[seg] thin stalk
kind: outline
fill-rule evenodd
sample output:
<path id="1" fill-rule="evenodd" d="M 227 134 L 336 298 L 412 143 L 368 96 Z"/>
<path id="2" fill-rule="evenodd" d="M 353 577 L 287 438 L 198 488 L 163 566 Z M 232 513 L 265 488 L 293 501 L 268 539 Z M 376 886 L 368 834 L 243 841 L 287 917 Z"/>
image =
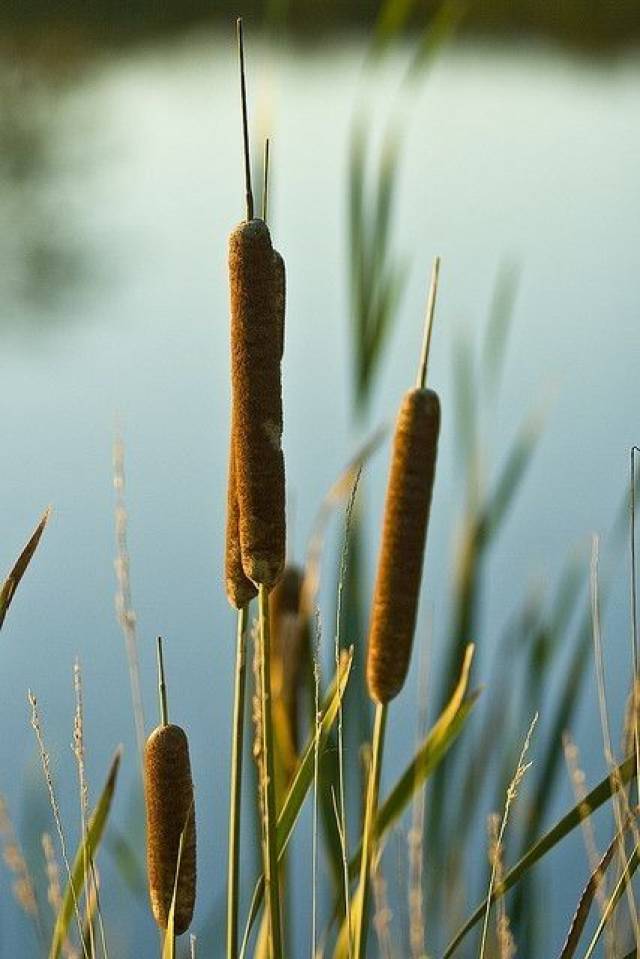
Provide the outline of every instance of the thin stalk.
<path id="1" fill-rule="evenodd" d="M 236 959 L 238 948 L 239 867 L 241 811 L 241 790 L 244 730 L 243 725 L 245 706 L 246 672 L 246 650 L 249 604 L 238 611 L 237 624 L 236 659 L 232 746 L 230 789 L 227 907 L 227 959 Z"/>
<path id="2" fill-rule="evenodd" d="M 167 726 L 169 722 L 168 711 L 167 693 L 165 677 L 162 642 L 162 638 L 158 635 L 157 640 L 157 661 L 158 683 L 159 707 L 161 726 Z"/>
<path id="3" fill-rule="evenodd" d="M 271 704 L 269 594 L 267 589 L 262 583 L 259 587 L 259 623 L 260 639 L 262 726 L 263 748 L 262 779 L 262 799 L 265 840 L 263 854 L 263 869 L 265 880 L 265 889 L 269 914 L 271 953 L 272 959 L 282 959 L 283 951 L 280 916 L 280 906 L 277 843 L 277 824 L 275 794 L 274 755 L 274 746 Z"/>
<path id="4" fill-rule="evenodd" d="M 361 905 L 356 917 L 355 942 L 354 959 L 365 959 L 368 928 L 368 909 L 373 839 L 373 830 L 377 809 L 387 712 L 387 704 L 377 704 L 374 723 L 371 767 L 368 784 L 362 847 L 359 885 L 361 897 Z"/>

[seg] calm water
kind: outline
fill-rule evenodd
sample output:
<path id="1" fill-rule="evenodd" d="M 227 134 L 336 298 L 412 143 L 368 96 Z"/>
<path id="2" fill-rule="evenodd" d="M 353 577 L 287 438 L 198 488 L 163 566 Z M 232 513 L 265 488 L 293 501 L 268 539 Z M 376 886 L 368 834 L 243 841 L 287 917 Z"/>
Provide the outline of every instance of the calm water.
<path id="1" fill-rule="evenodd" d="M 124 742 L 126 757 L 115 821 L 121 830 L 131 829 L 135 752 L 123 642 L 114 617 L 112 435 L 118 418 L 126 436 L 132 572 L 148 723 L 155 719 L 153 638 L 166 635 L 172 716 L 190 731 L 198 791 L 201 873 L 198 933 L 223 888 L 233 623 L 221 584 L 228 408 L 226 235 L 241 213 L 236 73 L 231 44 L 197 37 L 96 61 L 60 86 L 12 85 L 3 116 L 5 140 L 21 146 L 2 168 L 0 206 L 8 228 L 1 240 L 0 389 L 4 465 L 0 478 L 2 563 L 7 566 L 47 502 L 56 508 L 46 539 L 3 630 L 0 783 L 25 841 L 50 827 L 25 700 L 28 686 L 38 694 L 71 842 L 75 843 L 72 662 L 77 652 L 84 667 L 88 769 L 94 798 L 114 745 Z M 606 66 L 575 62 L 545 51 L 469 47 L 444 55 L 410 104 L 394 241 L 410 263 L 409 281 L 375 394 L 370 424 L 389 418 L 415 370 L 428 265 L 436 252 L 444 258 L 431 376 L 444 402 L 443 440 L 428 561 L 430 578 L 422 613 L 444 626 L 452 537 L 461 505 L 463 453 L 452 432 L 451 344 L 457 331 L 477 337 L 484 325 L 497 272 L 506 259 L 521 264 L 521 278 L 498 415 L 488 425 L 487 474 L 493 475 L 526 412 L 547 399 L 549 420 L 536 459 L 488 568 L 483 642 L 489 645 L 534 580 L 553 581 L 569 549 L 608 528 L 626 481 L 628 447 L 639 441 L 640 193 L 640 67 L 633 57 Z M 291 549 L 300 559 L 318 503 L 361 437 L 351 426 L 345 188 L 348 135 L 355 105 L 365 101 L 380 127 L 392 105 L 407 56 L 400 49 L 374 78 L 363 77 L 361 47 L 340 45 L 319 52 L 288 49 L 252 52 L 251 85 L 260 122 L 274 132 L 273 230 L 288 263 L 289 299 L 285 384 L 287 464 L 295 515 Z M 111 955 L 153 956 L 156 942 L 144 905 L 131 909 L 128 892 L 116 883 L 106 859 L 104 907 L 113 922 Z M 605 643 L 612 712 L 618 722 L 628 667 L 625 570 L 621 567 L 613 612 L 606 621 Z M 579 841 L 557 864 L 548 905 L 554 950 L 565 928 L 586 870 Z M 11 905 L 9 880 L 2 875 L 1 955 L 37 955 L 26 922 Z M 592 680 L 576 733 L 591 782 L 604 773 Z M 387 782 L 408 758 L 404 729 L 414 727 L 415 674 L 392 716 Z M 380 511 L 387 463 L 384 449 L 367 469 L 366 502 L 373 518 Z M 298 931 L 302 948 L 307 890 L 300 886 Z M 566 786 L 557 808 L 571 800 Z"/>

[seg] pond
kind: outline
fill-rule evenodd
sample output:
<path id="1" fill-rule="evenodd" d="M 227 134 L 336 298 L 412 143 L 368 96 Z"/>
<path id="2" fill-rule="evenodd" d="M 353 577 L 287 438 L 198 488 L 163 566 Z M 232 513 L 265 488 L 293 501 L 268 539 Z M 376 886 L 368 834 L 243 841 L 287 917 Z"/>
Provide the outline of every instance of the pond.
<path id="1" fill-rule="evenodd" d="M 165 635 L 172 717 L 189 731 L 196 778 L 200 859 L 198 934 L 223 896 L 234 627 L 222 580 L 229 385 L 226 236 L 242 215 L 241 145 L 234 45 L 227 37 L 196 34 L 87 59 L 68 70 L 18 75 L 6 64 L 0 193 L 4 237 L 0 241 L 0 393 L 4 462 L 0 483 L 3 563 L 7 569 L 45 505 L 53 504 L 53 519 L 3 629 L 0 785 L 35 870 L 42 870 L 38 836 L 51 825 L 27 703 L 27 688 L 37 694 L 71 847 L 78 836 L 73 752 L 73 660 L 77 653 L 83 668 L 87 768 L 94 801 L 113 749 L 123 741 L 126 755 L 114 822 L 142 855 L 143 841 L 135 806 L 136 761 L 126 656 L 115 614 L 112 442 L 116 427 L 124 432 L 132 582 L 147 723 L 156 721 L 154 636 Z M 300 562 L 320 500 L 372 426 L 392 419 L 402 393 L 415 377 L 428 275 L 435 253 L 443 258 L 430 376 L 443 401 L 443 429 L 418 642 L 432 629 L 435 660 L 451 593 L 452 542 L 464 503 L 465 444 L 455 429 L 452 354 L 462 335 L 479 351 L 497 278 L 506 267 L 519 277 L 499 399 L 483 423 L 483 472 L 493 481 L 526 415 L 544 407 L 544 428 L 530 469 L 487 562 L 484 581 L 477 682 L 490 683 L 490 653 L 515 610 L 538 583 L 554 584 L 570 551 L 580 544 L 588 561 L 591 533 L 607 534 L 628 481 L 629 447 L 639 441 L 640 276 L 640 66 L 636 56 L 596 63 L 529 46 L 461 45 L 444 52 L 419 84 L 398 93 L 409 51 L 398 46 L 373 73 L 363 70 L 364 45 L 352 39 L 317 48 L 254 44 L 249 55 L 251 102 L 257 135 L 273 133 L 271 217 L 275 242 L 286 258 L 289 283 L 284 395 L 292 555 Z M 353 424 L 349 325 L 348 150 L 354 111 L 371 122 L 372 163 L 388 118 L 402 112 L 406 122 L 391 243 L 407 264 L 407 278 L 366 423 Z M 603 641 L 613 728 L 617 744 L 630 668 L 628 574 L 624 540 L 617 549 L 612 601 L 604 620 Z M 105 858 L 103 908 L 112 919 L 110 957 L 155 955 L 157 942 L 143 897 L 138 904 Z M 588 874 L 580 838 L 555 858 L 545 897 L 549 949 L 556 953 Z M 406 764 L 414 741 L 418 654 L 406 690 L 392 711 L 383 789 Z M 606 774 L 592 668 L 573 728 L 589 783 Z M 386 443 L 365 468 L 366 583 L 371 583 L 388 456 Z M 1 953 L 39 955 L 26 920 L 13 904 L 7 872 L 2 877 Z M 309 887 L 304 880 L 295 888 L 295 955 L 307 954 Z M 335 584 L 335 551 L 325 562 L 322 600 L 329 645 Z M 572 805 L 572 789 L 562 773 L 553 812 Z M 309 860 L 306 818 L 295 859 L 304 871 Z M 219 940 L 219 928 L 202 936 L 203 955 Z M 496 803 L 487 795 L 480 826 Z M 521 742 L 528 720 L 512 734 Z"/>

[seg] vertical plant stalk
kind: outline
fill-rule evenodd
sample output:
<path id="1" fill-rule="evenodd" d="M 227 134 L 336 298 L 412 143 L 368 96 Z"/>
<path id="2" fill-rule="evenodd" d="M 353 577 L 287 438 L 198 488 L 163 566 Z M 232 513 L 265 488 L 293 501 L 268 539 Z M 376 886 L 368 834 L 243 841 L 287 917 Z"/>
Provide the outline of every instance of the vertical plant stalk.
<path id="1" fill-rule="evenodd" d="M 113 450 L 113 481 L 116 494 L 115 523 L 117 554 L 115 562 L 117 589 L 115 600 L 116 614 L 123 632 L 128 664 L 132 703 L 141 776 L 144 768 L 145 724 L 140 678 L 136 621 L 136 616 L 133 606 L 130 578 L 130 564 L 127 539 L 128 521 L 125 497 L 124 444 L 122 436 L 118 433 L 115 438 Z"/>
<path id="2" fill-rule="evenodd" d="M 247 605 L 238 610 L 234 704 L 231 767 L 230 792 L 227 910 L 227 959 L 236 959 L 238 948 L 239 865 L 241 813 L 241 790 L 243 751 L 243 725 L 245 706 L 246 674 L 246 650 L 249 609 Z"/>
<path id="3" fill-rule="evenodd" d="M 371 865 L 374 851 L 374 826 L 377 809 L 387 712 L 387 704 L 378 704 L 376 708 L 373 733 L 372 758 L 368 784 L 361 859 L 359 885 L 361 897 L 360 909 L 356 913 L 355 944 L 354 953 L 355 959 L 365 959 L 368 928 L 368 913 Z"/>
<path id="4" fill-rule="evenodd" d="M 262 724 L 263 748 L 262 777 L 262 801 L 264 820 L 264 832 L 263 869 L 265 880 L 265 888 L 269 913 L 271 955 L 272 959 L 282 959 L 283 954 L 282 945 L 277 847 L 274 760 L 274 745 L 271 703 L 269 597 L 267 586 L 259 585 L 259 620 L 260 642 Z"/>

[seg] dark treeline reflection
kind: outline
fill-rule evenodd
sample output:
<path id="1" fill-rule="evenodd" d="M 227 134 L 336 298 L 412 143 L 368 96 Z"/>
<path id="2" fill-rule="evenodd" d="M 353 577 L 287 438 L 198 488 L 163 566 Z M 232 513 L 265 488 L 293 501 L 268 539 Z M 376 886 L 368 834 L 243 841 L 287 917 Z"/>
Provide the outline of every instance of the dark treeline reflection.
<path id="1" fill-rule="evenodd" d="M 45 29 L 59 28 L 64 31 L 86 33 L 98 41 L 131 39 L 155 32 L 179 29 L 213 18 L 222 24 L 239 14 L 265 25 L 284 25 L 301 35 L 346 28 L 371 28 L 382 19 L 389 23 L 398 22 L 398 10 L 407 11 L 409 26 L 420 27 L 428 16 L 440 7 L 440 2 L 411 0 L 401 4 L 394 0 L 270 0 L 215 0 L 166 0 L 161 4 L 153 0 L 95 0 L 90 5 L 83 0 L 68 0 L 57 4 L 47 0 L 10 0 L 0 7 L 0 23 L 20 28 Z M 474 34 L 544 36 L 578 47 L 599 48 L 640 40 L 640 4 L 634 0 L 484 0 L 481 4 L 457 0 L 465 9 L 463 29 Z"/>

